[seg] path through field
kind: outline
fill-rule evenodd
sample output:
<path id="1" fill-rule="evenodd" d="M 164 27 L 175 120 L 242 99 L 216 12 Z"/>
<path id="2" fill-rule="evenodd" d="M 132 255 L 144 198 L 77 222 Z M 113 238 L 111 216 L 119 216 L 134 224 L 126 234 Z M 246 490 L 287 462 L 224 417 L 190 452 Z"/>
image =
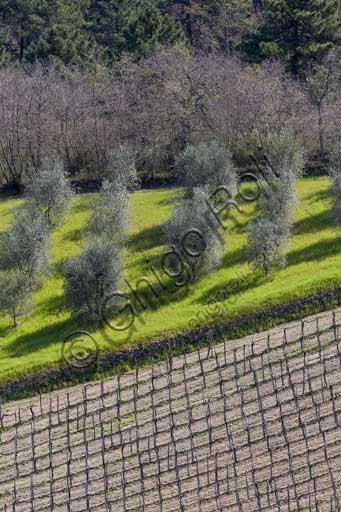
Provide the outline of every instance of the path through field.
<path id="1" fill-rule="evenodd" d="M 197 351 L 186 356 L 173 358 L 162 364 L 105 381 L 85 385 L 3 406 L 0 419 L 0 510 L 9 512 L 78 511 L 212 512 L 299 511 L 341 511 L 341 375 L 341 309 L 259 334 Z"/>

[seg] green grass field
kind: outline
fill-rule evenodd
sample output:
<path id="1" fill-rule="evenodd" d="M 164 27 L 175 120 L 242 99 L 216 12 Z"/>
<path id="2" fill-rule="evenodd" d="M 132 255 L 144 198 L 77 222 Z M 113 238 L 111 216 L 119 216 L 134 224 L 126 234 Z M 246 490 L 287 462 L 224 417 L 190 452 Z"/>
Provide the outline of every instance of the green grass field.
<path id="1" fill-rule="evenodd" d="M 92 333 L 103 352 L 110 352 L 135 345 L 143 341 L 159 339 L 166 334 L 187 330 L 197 322 L 196 315 L 200 314 L 203 322 L 207 316 L 211 322 L 217 319 L 233 317 L 272 305 L 283 303 L 327 289 L 331 289 L 341 284 L 341 230 L 334 228 L 330 217 L 329 178 L 324 178 L 302 179 L 298 185 L 299 202 L 294 213 L 294 232 L 288 252 L 288 265 L 267 278 L 250 270 L 245 257 L 245 224 L 255 210 L 255 204 L 240 203 L 244 212 L 235 214 L 237 222 L 231 220 L 229 232 L 225 232 L 225 254 L 221 266 L 216 272 L 201 279 L 196 283 L 172 293 L 166 292 L 135 320 L 134 328 L 128 332 L 115 332 L 107 327 L 90 327 Z M 51 263 L 54 269 L 34 296 L 31 312 L 25 317 L 20 318 L 20 324 L 15 330 L 11 326 L 11 319 L 7 317 L 0 318 L 0 382 L 12 379 L 24 374 L 35 372 L 58 365 L 61 358 L 61 345 L 66 336 L 84 327 L 71 316 L 63 301 L 63 283 L 61 275 L 61 265 L 64 260 L 80 251 L 85 237 L 91 195 L 85 194 L 76 197 L 65 224 L 51 233 Z M 165 248 L 162 244 L 162 225 L 170 214 L 172 201 L 179 191 L 174 189 L 157 190 L 136 192 L 132 197 L 130 230 L 127 252 L 125 276 L 133 286 L 136 281 L 145 275 L 160 290 L 156 279 L 151 270 L 151 264 L 158 272 Z M 19 200 L 0 198 L 0 229 L 6 229 L 11 217 L 11 209 Z M 228 292 L 229 298 L 215 308 L 207 305 L 223 289 Z M 121 288 L 124 292 L 128 286 L 123 283 Z"/>

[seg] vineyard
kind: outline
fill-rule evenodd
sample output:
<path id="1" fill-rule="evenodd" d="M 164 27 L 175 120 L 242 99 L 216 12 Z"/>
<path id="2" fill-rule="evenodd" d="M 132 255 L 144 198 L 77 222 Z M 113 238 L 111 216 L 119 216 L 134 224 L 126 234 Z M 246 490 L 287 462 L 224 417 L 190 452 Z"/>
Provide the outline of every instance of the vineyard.
<path id="1" fill-rule="evenodd" d="M 148 512 L 193 511 L 340 511 L 341 487 L 341 341 L 340 337 L 341 309 L 315 317 L 310 317 L 282 328 L 178 356 L 150 367 L 102 381 L 3 406 L 0 415 L 0 510 L 9 512 L 48 511 L 144 511 Z"/>

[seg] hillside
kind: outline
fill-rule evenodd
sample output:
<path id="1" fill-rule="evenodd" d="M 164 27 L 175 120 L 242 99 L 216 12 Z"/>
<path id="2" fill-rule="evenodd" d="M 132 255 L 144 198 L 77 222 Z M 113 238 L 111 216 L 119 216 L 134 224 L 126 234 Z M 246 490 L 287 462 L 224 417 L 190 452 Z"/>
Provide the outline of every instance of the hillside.
<path id="1" fill-rule="evenodd" d="M 97 327 L 71 315 L 65 304 L 63 296 L 62 262 L 79 252 L 84 241 L 88 216 L 88 210 L 92 195 L 86 193 L 75 197 L 72 209 L 65 223 L 52 231 L 50 238 L 51 252 L 51 272 L 44 280 L 41 288 L 34 294 L 31 311 L 19 319 L 19 326 L 13 330 L 10 317 L 2 317 L 0 321 L 0 380 L 4 381 L 44 369 L 58 366 L 61 359 L 62 343 L 69 334 L 84 329 L 92 333 L 102 353 L 111 352 L 135 346 L 142 342 L 159 339 L 167 335 L 193 329 L 197 326 L 230 318 L 260 310 L 271 305 L 284 303 L 322 291 L 340 286 L 341 238 L 330 217 L 329 178 L 301 179 L 298 184 L 299 201 L 295 209 L 293 235 L 288 252 L 288 266 L 267 277 L 249 268 L 245 252 L 245 224 L 253 214 L 254 205 L 243 204 L 241 213 L 237 212 L 226 235 L 223 262 L 217 271 L 174 293 L 165 292 L 156 299 L 150 292 L 149 285 L 145 284 L 145 299 L 148 306 L 136 319 L 133 330 L 118 332 L 106 327 Z M 168 218 L 172 206 L 171 201 L 180 192 L 176 189 L 139 191 L 132 195 L 131 217 L 125 275 L 132 287 L 145 275 L 156 288 L 157 281 L 151 270 L 152 266 L 157 270 L 165 250 L 162 239 L 162 224 Z M 11 216 L 11 208 L 18 203 L 18 199 L 7 199 L 0 202 L 0 227 L 5 230 Z M 122 282 L 122 291 L 129 292 L 127 283 Z M 221 291 L 226 293 L 226 300 L 222 301 Z M 273 325 L 282 320 L 273 318 Z"/>
<path id="2" fill-rule="evenodd" d="M 170 511 L 275 511 L 339 511 L 341 478 L 340 433 L 340 331 L 341 311 L 337 310 L 239 340 L 197 351 L 142 370 L 108 380 L 60 391 L 3 407 L 0 416 L 0 510 L 22 512 L 29 510 L 50 511 Z"/>

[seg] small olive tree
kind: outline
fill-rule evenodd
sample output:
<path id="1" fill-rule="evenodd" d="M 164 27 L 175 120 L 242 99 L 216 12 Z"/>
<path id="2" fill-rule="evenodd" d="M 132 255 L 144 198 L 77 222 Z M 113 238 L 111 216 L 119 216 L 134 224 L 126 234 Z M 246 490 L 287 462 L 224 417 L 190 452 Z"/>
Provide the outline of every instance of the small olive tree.
<path id="1" fill-rule="evenodd" d="M 92 203 L 92 212 L 89 226 L 90 232 L 96 236 L 100 236 L 117 244 L 122 244 L 126 238 L 127 218 L 129 199 L 127 189 L 123 187 L 117 187 L 114 183 L 104 180 L 99 197 Z"/>
<path id="2" fill-rule="evenodd" d="M 173 210 L 171 217 L 165 226 L 165 238 L 168 246 L 174 248 L 182 259 L 191 266 L 193 274 L 193 279 L 195 279 L 201 274 L 207 273 L 218 267 L 223 255 L 223 245 L 218 235 L 208 220 L 207 214 L 208 210 L 207 200 L 209 196 L 208 188 L 195 188 L 191 197 L 187 196 L 178 203 Z"/>
<path id="3" fill-rule="evenodd" d="M 264 272 L 267 276 L 271 269 L 276 266 L 284 266 L 286 262 L 285 251 L 290 231 L 289 226 L 277 223 L 273 220 L 265 216 L 260 216 L 250 222 L 247 229 L 247 233 L 249 252 L 249 258 L 252 263 L 254 268 L 261 268 Z"/>
<path id="4" fill-rule="evenodd" d="M 28 196 L 36 209 L 44 213 L 49 227 L 62 221 L 69 207 L 71 199 L 73 195 L 70 183 L 64 169 L 62 162 L 58 161 L 45 161 L 41 168 L 35 173 L 31 177 L 27 185 L 26 190 Z"/>
<path id="5" fill-rule="evenodd" d="M 304 167 L 305 161 L 304 153 L 301 145 L 299 144 L 295 135 L 291 130 L 284 129 L 277 133 L 271 133 L 262 138 L 261 142 L 259 159 L 264 168 L 269 183 L 276 178 L 284 180 L 296 181 L 302 175 Z"/>
<path id="6" fill-rule="evenodd" d="M 196 145 L 188 145 L 177 161 L 175 167 L 180 184 L 191 189 L 198 187 L 208 186 L 213 190 L 222 186 L 226 187 L 230 191 L 231 197 L 235 196 L 237 184 L 237 176 L 236 169 L 233 163 L 229 149 L 224 145 L 217 141 L 212 141 L 208 143 L 203 143 Z"/>
<path id="7" fill-rule="evenodd" d="M 108 161 L 104 173 L 104 177 L 118 189 L 135 189 L 139 184 L 134 153 L 130 147 L 126 145 L 121 145 L 110 152 L 108 157 Z"/>
<path id="8" fill-rule="evenodd" d="M 303 152 L 290 131 L 283 130 L 280 134 L 271 135 L 264 143 L 265 152 L 263 156 L 264 161 L 265 175 L 259 201 L 259 212 L 257 217 L 248 224 L 247 233 L 249 258 L 256 268 L 261 267 L 267 276 L 272 267 L 286 265 L 285 251 L 288 246 L 292 224 L 292 211 L 296 201 L 296 183 L 303 170 L 304 162 Z"/>
<path id="9" fill-rule="evenodd" d="M 27 279 L 27 283 L 30 288 L 38 282 L 38 278 L 45 268 L 47 257 L 48 228 L 44 216 L 29 205 L 28 206 L 16 208 L 13 213 L 13 221 L 8 231 L 0 234 L 0 266 L 2 270 L 14 270 L 22 274 Z"/>
<path id="10" fill-rule="evenodd" d="M 0 312 L 4 314 L 9 314 L 12 319 L 14 328 L 17 327 L 17 322 L 18 318 L 23 312 L 26 309 L 31 293 L 26 276 L 19 272 L 15 271 L 8 272 L 0 272 Z"/>
<path id="11" fill-rule="evenodd" d="M 295 198 L 294 181 L 275 178 L 271 185 L 262 189 L 259 201 L 259 213 L 257 217 L 249 222 L 247 228 L 248 250 L 249 259 L 253 264 L 255 268 L 262 268 L 267 276 L 271 268 L 275 266 L 284 266 L 286 261 L 285 255 L 285 250 L 288 245 L 292 223 L 291 220 L 291 213 Z"/>
<path id="12" fill-rule="evenodd" d="M 95 239 L 95 241 L 87 245 L 79 255 L 67 261 L 64 265 L 64 288 L 67 305 L 75 312 L 88 312 L 92 318 L 100 318 L 102 302 L 109 293 L 118 288 L 117 287 L 122 268 L 120 251 L 111 243 L 105 240 L 99 239 Z"/>

